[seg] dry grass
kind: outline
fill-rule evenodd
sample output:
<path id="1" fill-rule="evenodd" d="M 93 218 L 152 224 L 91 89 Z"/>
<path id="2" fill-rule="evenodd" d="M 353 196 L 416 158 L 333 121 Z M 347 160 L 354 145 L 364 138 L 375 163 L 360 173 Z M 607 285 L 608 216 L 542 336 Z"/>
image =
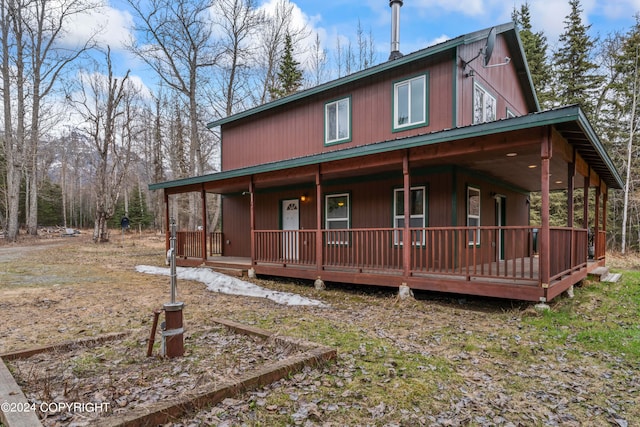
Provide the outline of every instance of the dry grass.
<path id="1" fill-rule="evenodd" d="M 271 289 L 298 293 L 327 302 L 329 308 L 280 306 L 268 300 L 218 294 L 207 291 L 202 283 L 179 281 L 179 299 L 186 302 L 185 325 L 187 329 L 207 324 L 208 317 L 221 317 L 338 348 L 338 363 L 323 368 L 310 370 L 181 420 L 182 425 L 480 425 L 563 425 L 572 426 L 633 425 L 640 417 L 638 351 L 632 344 L 640 339 L 637 318 L 640 298 L 628 296 L 637 291 L 637 275 L 627 275 L 631 278 L 611 287 L 588 283 L 576 292 L 575 300 L 556 299 L 549 315 L 541 315 L 526 303 L 419 292 L 415 301 L 399 301 L 393 290 L 332 285 L 325 291 L 316 291 L 310 283 L 262 279 L 255 282 Z M 149 331 L 152 311 L 169 299 L 169 279 L 136 273 L 133 268 L 139 264 L 163 265 L 164 239 L 159 236 L 128 236 L 126 240 L 97 246 L 81 238 L 58 239 L 43 246 L 0 246 L 0 259 L 4 272 L 0 272 L 0 321 L 6 326 L 0 330 L 0 352 L 122 330 Z M 639 264 L 617 264 L 627 258 L 612 256 L 616 268 L 631 269 Z"/>

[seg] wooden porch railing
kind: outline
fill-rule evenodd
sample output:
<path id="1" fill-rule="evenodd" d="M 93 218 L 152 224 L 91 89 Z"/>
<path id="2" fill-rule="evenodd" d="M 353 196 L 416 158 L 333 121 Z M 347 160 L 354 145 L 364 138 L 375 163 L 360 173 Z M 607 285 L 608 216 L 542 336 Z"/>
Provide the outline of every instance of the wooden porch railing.
<path id="1" fill-rule="evenodd" d="M 550 238 L 552 249 L 550 260 L 550 280 L 553 280 L 586 266 L 588 255 L 588 231 L 585 229 L 575 229 L 563 227 L 550 227 Z"/>
<path id="2" fill-rule="evenodd" d="M 479 228 L 459 227 L 414 228 L 410 230 L 411 240 L 409 267 L 410 274 L 415 276 L 430 275 L 455 276 L 459 279 L 468 280 L 483 278 L 536 283 L 540 279 L 537 249 L 539 245 L 536 228 L 529 226 L 508 226 L 502 227 L 484 226 Z M 403 229 L 393 228 L 322 230 L 322 269 L 340 270 L 401 275 L 404 269 Z M 255 245 L 253 259 L 254 263 L 267 263 L 299 268 L 316 269 L 318 260 L 316 239 L 318 235 L 316 230 L 254 230 Z M 578 270 L 586 266 L 588 254 L 588 230 L 556 227 L 550 230 L 550 279 L 554 280 Z M 177 255 L 185 257 L 201 257 L 201 232 L 178 232 Z M 210 255 L 222 247 L 222 233 L 211 233 L 209 237 Z"/>
<path id="3" fill-rule="evenodd" d="M 222 255 L 223 241 L 223 232 L 209 232 L 209 243 L 208 241 L 209 248 L 209 256 L 218 256 Z"/>
<path id="4" fill-rule="evenodd" d="M 176 231 L 176 256 L 186 258 L 202 258 L 203 254 L 202 249 L 202 231 Z"/>
<path id="5" fill-rule="evenodd" d="M 403 271 L 403 257 L 401 245 L 403 229 L 390 228 L 376 228 L 372 229 L 323 230 L 324 256 L 324 267 L 354 269 L 361 271 Z"/>
<path id="6" fill-rule="evenodd" d="M 411 230 L 413 245 L 411 267 L 411 272 L 445 275 L 465 276 L 469 280 L 473 277 L 537 280 L 537 262 L 534 257 L 535 232 L 533 227 L 492 227 L 484 226 L 479 228 L 459 227 L 442 227 Z"/>
<path id="7" fill-rule="evenodd" d="M 315 248 L 316 232 L 307 230 L 271 230 L 263 231 L 255 231 L 255 262 L 276 263 L 286 265 L 316 265 L 316 252 Z"/>

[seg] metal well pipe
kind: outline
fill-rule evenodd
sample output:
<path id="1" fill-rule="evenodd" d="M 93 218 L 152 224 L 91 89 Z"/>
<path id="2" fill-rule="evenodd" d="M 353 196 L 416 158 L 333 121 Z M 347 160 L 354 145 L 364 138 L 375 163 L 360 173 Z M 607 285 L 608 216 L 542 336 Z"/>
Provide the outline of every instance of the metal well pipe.
<path id="1" fill-rule="evenodd" d="M 176 223 L 174 218 L 171 218 L 170 223 L 171 236 L 170 239 L 170 272 L 171 294 L 171 298 L 170 300 L 171 304 L 175 304 L 176 300 L 176 290 L 177 286 L 176 279 L 176 240 Z"/>

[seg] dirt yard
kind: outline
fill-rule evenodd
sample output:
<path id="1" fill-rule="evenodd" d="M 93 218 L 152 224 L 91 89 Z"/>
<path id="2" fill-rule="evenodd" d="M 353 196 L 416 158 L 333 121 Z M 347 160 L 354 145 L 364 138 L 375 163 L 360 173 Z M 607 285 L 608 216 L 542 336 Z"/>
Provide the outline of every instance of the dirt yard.
<path id="1" fill-rule="evenodd" d="M 591 291 L 593 283 L 576 290 L 575 300 L 561 299 L 552 304 L 552 312 L 571 307 L 572 313 L 567 319 L 540 314 L 528 303 L 418 292 L 414 301 L 399 301 L 392 289 L 352 287 L 330 283 L 326 291 L 316 291 L 310 283 L 261 278 L 252 282 L 273 290 L 293 292 L 325 302 L 327 307 L 295 307 L 279 305 L 270 300 L 213 293 L 203 283 L 183 281 L 178 283 L 178 300 L 185 302 L 185 349 L 188 357 L 205 348 L 197 331 L 210 326 L 209 317 L 223 318 L 338 348 L 338 362 L 318 369 L 307 369 L 286 379 L 187 416 L 171 425 L 182 426 L 219 425 L 280 425 L 329 426 L 347 425 L 514 426 L 544 425 L 581 426 L 640 426 L 640 375 L 637 359 L 622 352 L 612 352 L 610 347 L 584 344 L 583 332 L 600 323 L 623 324 L 637 340 L 640 336 L 636 310 L 634 322 L 606 313 L 607 298 Z M 0 353 L 115 332 L 129 331 L 137 337 L 149 336 L 153 311 L 169 300 L 169 278 L 136 273 L 136 264 L 164 266 L 164 237 L 129 235 L 123 240 L 119 236 L 110 243 L 95 245 L 83 234 L 75 237 L 44 239 L 13 244 L 0 243 Z M 191 365 L 167 360 L 161 362 L 178 372 L 198 372 L 206 378 L 207 363 L 217 363 L 200 358 Z M 107 354 L 120 352 L 104 350 L 99 357 L 86 358 L 94 365 L 113 363 Z M 140 375 L 120 363 L 118 376 Z M 112 406 L 125 396 L 122 383 Z M 141 338 L 137 350 L 147 350 Z M 235 353 L 231 341 L 225 351 Z"/>

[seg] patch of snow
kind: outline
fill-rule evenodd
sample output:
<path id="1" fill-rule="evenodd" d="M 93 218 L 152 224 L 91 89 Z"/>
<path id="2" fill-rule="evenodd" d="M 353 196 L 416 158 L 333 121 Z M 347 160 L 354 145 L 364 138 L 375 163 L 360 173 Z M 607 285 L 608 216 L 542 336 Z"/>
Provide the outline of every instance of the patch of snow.
<path id="1" fill-rule="evenodd" d="M 269 299 L 277 303 L 285 305 L 314 306 L 326 306 L 320 301 L 307 298 L 296 294 L 269 290 L 248 282 L 216 272 L 207 268 L 192 268 L 176 267 L 176 274 L 178 279 L 199 281 L 205 284 L 209 290 L 226 294 L 239 295 Z M 141 273 L 170 276 L 170 268 L 166 268 L 143 265 L 139 265 L 134 268 Z"/>

